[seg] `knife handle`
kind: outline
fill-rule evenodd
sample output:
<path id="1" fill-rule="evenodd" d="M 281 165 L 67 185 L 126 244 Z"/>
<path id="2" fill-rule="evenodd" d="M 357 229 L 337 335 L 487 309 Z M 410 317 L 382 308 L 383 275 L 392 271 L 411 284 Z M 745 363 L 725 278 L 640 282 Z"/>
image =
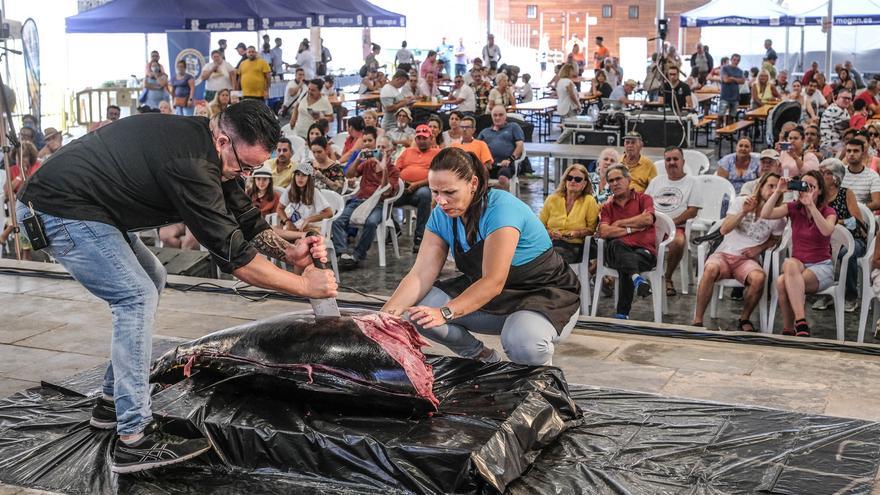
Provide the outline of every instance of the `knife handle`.
<path id="1" fill-rule="evenodd" d="M 315 267 L 321 269 L 330 269 L 327 263 L 322 262 L 321 260 L 312 256 L 312 260 Z M 320 233 L 314 230 L 310 230 L 306 232 L 306 237 L 312 236 L 316 236 L 321 237 Z"/>

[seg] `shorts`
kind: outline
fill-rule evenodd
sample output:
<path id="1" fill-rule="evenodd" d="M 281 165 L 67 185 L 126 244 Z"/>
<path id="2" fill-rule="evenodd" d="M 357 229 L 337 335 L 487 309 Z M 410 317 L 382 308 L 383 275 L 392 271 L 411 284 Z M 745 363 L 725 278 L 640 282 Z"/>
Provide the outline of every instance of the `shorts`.
<path id="1" fill-rule="evenodd" d="M 728 115 L 732 117 L 736 117 L 738 109 L 738 101 L 719 100 L 718 111 L 719 116 Z"/>
<path id="2" fill-rule="evenodd" d="M 831 260 L 827 260 L 817 263 L 804 263 L 805 268 L 810 270 L 816 277 L 818 282 L 818 288 L 815 292 L 820 292 L 830 287 L 834 282 L 834 277 L 833 264 Z"/>
<path id="3" fill-rule="evenodd" d="M 754 259 L 743 256 L 726 253 L 713 253 L 706 261 L 706 265 L 712 263 L 718 265 L 719 269 L 719 277 L 722 279 L 734 279 L 742 285 L 746 285 L 746 280 L 749 274 L 756 270 L 763 270 L 761 266 Z"/>

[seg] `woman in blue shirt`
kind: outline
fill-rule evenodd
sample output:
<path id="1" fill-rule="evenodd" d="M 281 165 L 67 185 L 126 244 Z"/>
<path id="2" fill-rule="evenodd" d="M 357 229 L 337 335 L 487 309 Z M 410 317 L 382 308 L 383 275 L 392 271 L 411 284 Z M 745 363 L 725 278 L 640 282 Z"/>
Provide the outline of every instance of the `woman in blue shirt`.
<path id="1" fill-rule="evenodd" d="M 193 103 L 194 89 L 194 79 L 192 75 L 187 72 L 186 62 L 182 60 L 177 62 L 177 75 L 171 82 L 174 93 L 174 99 L 175 113 L 178 115 L 192 116 L 194 109 Z"/>
<path id="2" fill-rule="evenodd" d="M 488 189 L 488 171 L 474 154 L 452 147 L 440 151 L 431 164 L 427 181 L 437 204 L 429 220 L 415 264 L 382 310 L 397 315 L 408 312 L 410 320 L 423 335 L 445 345 L 461 356 L 491 362 L 500 360 L 498 353 L 473 336 L 472 332 L 500 335 L 505 352 L 513 362 L 531 365 L 551 365 L 555 343 L 567 337 L 576 323 L 579 312 L 579 283 L 576 275 L 553 249 L 547 231 L 529 207 L 507 192 Z M 452 246 L 457 269 L 463 274 L 447 280 L 437 280 L 447 258 Z"/>

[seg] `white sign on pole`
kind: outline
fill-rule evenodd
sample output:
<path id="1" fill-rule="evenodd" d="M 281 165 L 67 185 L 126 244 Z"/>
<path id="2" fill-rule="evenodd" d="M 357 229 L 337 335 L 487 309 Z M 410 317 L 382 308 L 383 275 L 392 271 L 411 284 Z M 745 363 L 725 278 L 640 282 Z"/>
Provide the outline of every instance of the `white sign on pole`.
<path id="1" fill-rule="evenodd" d="M 598 24 L 598 18 L 594 16 L 589 16 L 586 18 L 586 22 L 588 26 L 594 26 Z"/>
<path id="2" fill-rule="evenodd" d="M 647 52 L 647 37 L 623 37 L 619 39 L 620 60 L 620 64 L 626 79 L 633 79 L 637 81 L 643 81 L 646 75 L 647 61 L 648 57 Z"/>

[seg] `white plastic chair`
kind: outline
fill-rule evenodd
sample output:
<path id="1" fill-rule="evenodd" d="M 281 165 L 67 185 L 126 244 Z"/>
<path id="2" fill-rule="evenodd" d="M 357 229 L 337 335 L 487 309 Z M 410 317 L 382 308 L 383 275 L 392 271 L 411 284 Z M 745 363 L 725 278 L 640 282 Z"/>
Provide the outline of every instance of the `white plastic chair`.
<path id="1" fill-rule="evenodd" d="M 510 191 L 515 197 L 519 198 L 520 194 L 519 187 L 520 182 L 519 177 L 519 169 L 520 165 L 526 158 L 526 152 L 524 147 L 523 149 L 523 153 L 521 157 L 515 161 L 513 165 L 514 169 L 513 177 L 509 180 Z"/>
<path id="2" fill-rule="evenodd" d="M 860 267 L 861 279 L 861 287 L 862 293 L 861 297 L 860 314 L 858 332 L 858 343 L 864 342 L 864 336 L 866 329 L 868 312 L 872 305 L 875 319 L 880 315 L 880 305 L 874 296 L 871 280 L 872 263 L 876 240 L 876 230 L 877 226 L 876 219 L 871 211 L 863 204 L 859 202 L 859 208 L 863 218 L 866 222 L 868 229 L 867 238 L 868 244 L 865 252 L 858 262 Z"/>
<path id="3" fill-rule="evenodd" d="M 691 263 L 690 256 L 692 248 L 690 241 L 693 232 L 708 232 L 712 225 L 722 219 L 722 209 L 725 202 L 730 203 L 736 196 L 735 189 L 727 179 L 713 175 L 695 175 L 697 182 L 697 189 L 702 197 L 702 204 L 697 217 L 688 220 L 685 225 L 685 251 L 680 266 L 682 289 L 682 294 L 687 294 L 691 280 Z"/>
<path id="4" fill-rule="evenodd" d="M 589 268 L 590 248 L 592 236 L 587 236 L 584 240 L 584 244 L 583 255 L 579 263 L 574 263 L 569 265 L 576 273 L 581 283 L 580 300 L 580 313 L 585 316 L 590 314 L 591 294 Z"/>
<path id="5" fill-rule="evenodd" d="M 745 286 L 736 280 L 732 279 L 722 279 L 715 282 L 711 299 L 710 300 L 710 316 L 717 319 L 717 301 L 721 299 L 721 292 L 725 288 L 737 288 Z M 767 287 L 766 282 L 758 305 L 759 327 L 763 333 L 770 333 L 773 329 L 767 326 Z M 697 249 L 697 257 L 698 267 L 697 282 L 699 283 L 703 277 L 705 266 L 705 262 L 708 257 L 708 242 L 702 242 Z M 765 253 L 762 264 L 762 268 L 765 274 L 769 276 L 770 272 L 771 256 L 769 253 Z M 721 227 L 721 221 L 717 221 L 709 231 L 709 233 L 716 231 Z"/>
<path id="6" fill-rule="evenodd" d="M 392 217 L 394 202 L 402 196 L 405 185 L 403 179 L 398 179 L 398 190 L 396 194 L 384 200 L 382 204 L 382 218 L 381 222 L 377 228 L 377 238 L 379 254 L 379 263 L 380 267 L 386 267 L 386 262 L 385 244 L 386 236 L 390 233 L 394 254 L 396 258 L 400 258 L 397 236 Z M 385 185 L 386 189 L 391 185 Z"/>
<path id="7" fill-rule="evenodd" d="M 642 273 L 642 276 L 649 280 L 652 286 L 654 319 L 655 323 L 662 323 L 662 314 L 667 313 L 664 285 L 664 263 L 668 244 L 672 242 L 675 232 L 675 226 L 672 221 L 666 214 L 654 211 L 655 220 L 654 224 L 656 236 L 657 254 L 657 261 L 653 270 Z M 597 270 L 596 279 L 599 284 L 606 275 L 617 279 L 615 287 L 615 305 L 617 301 L 620 281 L 618 271 L 604 265 L 604 239 L 599 239 L 597 246 Z M 594 290 L 590 316 L 596 316 L 600 291 Z M 622 283 L 633 283 L 628 280 Z"/>
<path id="8" fill-rule="evenodd" d="M 683 152 L 687 173 L 694 176 L 698 176 L 704 174 L 710 168 L 710 162 L 707 156 L 703 153 L 699 151 L 691 149 L 684 149 Z"/>
<path id="9" fill-rule="evenodd" d="M 848 230 L 843 225 L 837 225 L 831 237 L 832 255 L 831 259 L 834 265 L 834 271 L 838 273 L 837 279 L 831 286 L 824 290 L 816 293 L 816 295 L 830 295 L 834 302 L 835 317 L 837 334 L 837 340 L 844 341 L 844 316 L 845 290 L 847 274 L 846 267 L 854 248 L 854 241 Z M 781 265 L 784 260 L 782 254 L 789 255 L 792 242 L 791 229 L 789 225 L 780 245 L 772 254 L 772 275 L 770 280 L 771 288 L 770 309 L 768 313 L 768 328 L 772 330 L 775 320 L 775 315 L 778 304 L 778 291 L 776 287 L 776 281 L 780 275 Z M 838 254 L 841 248 L 846 248 L 848 252 L 838 259 Z"/>
<path id="10" fill-rule="evenodd" d="M 346 140 L 348 136 L 348 132 L 340 132 L 333 136 L 330 140 L 331 144 L 338 146 L 340 149 L 343 147 Z"/>
<path id="11" fill-rule="evenodd" d="M 333 212 L 333 216 L 322 220 L 321 223 L 321 231 L 324 238 L 324 244 L 327 251 L 327 255 L 329 259 L 337 281 L 339 281 L 340 277 L 335 249 L 332 239 L 332 224 L 343 212 L 345 205 L 345 201 L 341 195 L 333 191 L 327 190 L 316 190 L 316 192 L 322 195 L 325 200 L 330 206 Z"/>

